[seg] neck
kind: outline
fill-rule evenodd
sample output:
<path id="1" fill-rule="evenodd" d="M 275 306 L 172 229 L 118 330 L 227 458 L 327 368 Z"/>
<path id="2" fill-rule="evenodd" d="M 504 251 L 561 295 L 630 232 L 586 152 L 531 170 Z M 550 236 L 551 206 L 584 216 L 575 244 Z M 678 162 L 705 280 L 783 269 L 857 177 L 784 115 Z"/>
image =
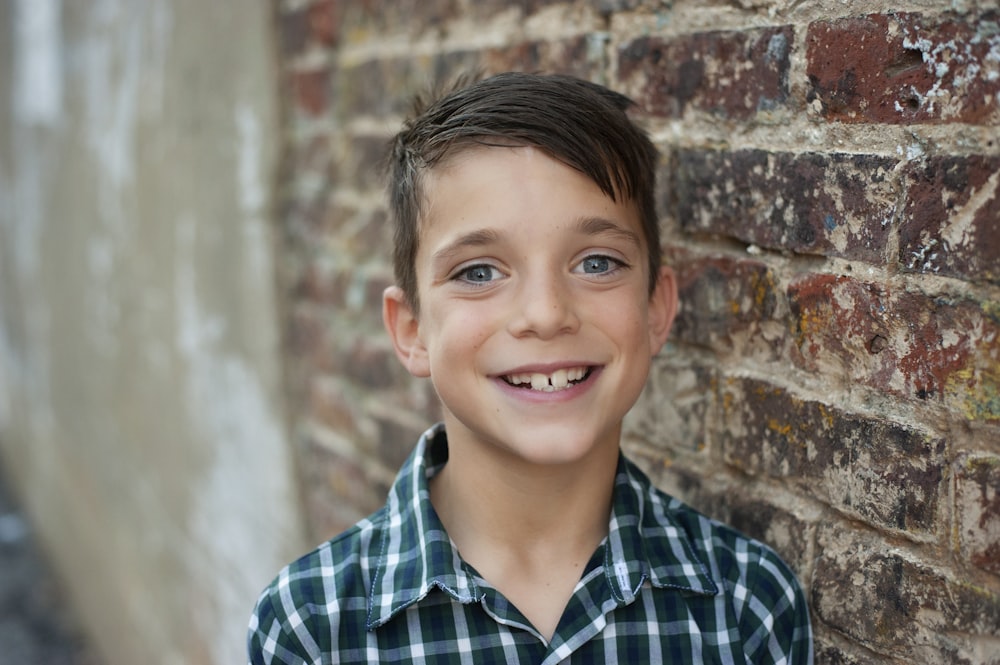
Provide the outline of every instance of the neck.
<path id="1" fill-rule="evenodd" d="M 431 501 L 450 536 L 468 562 L 479 569 L 479 553 L 506 554 L 517 559 L 543 559 L 588 558 L 607 533 L 618 454 L 618 447 L 598 448 L 584 458 L 569 464 L 538 465 L 460 441 L 449 442 L 449 461 L 431 483 Z"/>

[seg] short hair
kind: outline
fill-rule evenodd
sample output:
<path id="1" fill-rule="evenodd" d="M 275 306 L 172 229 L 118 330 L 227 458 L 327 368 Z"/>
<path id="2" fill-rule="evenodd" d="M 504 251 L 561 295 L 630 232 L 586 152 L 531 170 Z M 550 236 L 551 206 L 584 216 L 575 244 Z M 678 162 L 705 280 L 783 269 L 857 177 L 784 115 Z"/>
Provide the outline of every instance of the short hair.
<path id="1" fill-rule="evenodd" d="M 570 76 L 508 72 L 466 84 L 460 84 L 426 107 L 418 100 L 413 117 L 407 120 L 391 144 L 387 165 L 389 207 L 394 226 L 393 262 L 396 282 L 415 311 L 419 306 L 415 263 L 419 244 L 419 224 L 423 199 L 422 174 L 472 146 L 533 147 L 588 176 L 611 200 L 635 203 L 647 245 L 650 294 L 656 286 L 661 258 L 658 221 L 655 202 L 655 183 L 658 152 L 645 132 L 628 117 L 626 111 L 633 106 L 632 100 L 603 86 Z"/>

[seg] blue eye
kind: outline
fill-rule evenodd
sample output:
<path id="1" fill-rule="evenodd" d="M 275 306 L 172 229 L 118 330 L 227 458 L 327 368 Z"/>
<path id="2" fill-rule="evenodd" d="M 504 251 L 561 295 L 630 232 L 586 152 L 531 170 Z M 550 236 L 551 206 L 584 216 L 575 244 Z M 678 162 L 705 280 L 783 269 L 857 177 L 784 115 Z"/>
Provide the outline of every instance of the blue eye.
<path id="1" fill-rule="evenodd" d="M 460 280 L 471 283 L 478 283 L 476 284 L 487 283 L 498 278 L 499 274 L 498 270 L 492 266 L 485 264 L 479 264 L 468 266 L 457 273 L 454 278 Z"/>
<path id="2" fill-rule="evenodd" d="M 603 255 L 591 255 L 583 259 L 578 266 L 577 271 L 587 274 L 598 275 L 602 275 L 614 272 L 619 269 L 627 266 L 624 262 L 615 258 Z"/>

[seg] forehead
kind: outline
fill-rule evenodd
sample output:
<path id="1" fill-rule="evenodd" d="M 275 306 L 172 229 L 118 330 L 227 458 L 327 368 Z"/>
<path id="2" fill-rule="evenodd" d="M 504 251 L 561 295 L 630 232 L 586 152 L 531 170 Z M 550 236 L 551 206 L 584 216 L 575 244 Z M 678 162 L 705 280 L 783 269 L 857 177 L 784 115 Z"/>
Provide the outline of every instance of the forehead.
<path id="1" fill-rule="evenodd" d="M 521 145 L 471 145 L 460 147 L 421 175 L 422 201 L 419 226 L 421 236 L 444 220 L 451 220 L 489 213 L 489 219 L 498 224 L 504 219 L 504 211 L 530 213 L 533 206 L 544 206 L 547 211 L 567 217 L 601 216 L 603 210 L 611 218 L 640 226 L 638 208 L 634 202 L 610 196 L 589 176 L 552 156 L 541 148 Z"/>

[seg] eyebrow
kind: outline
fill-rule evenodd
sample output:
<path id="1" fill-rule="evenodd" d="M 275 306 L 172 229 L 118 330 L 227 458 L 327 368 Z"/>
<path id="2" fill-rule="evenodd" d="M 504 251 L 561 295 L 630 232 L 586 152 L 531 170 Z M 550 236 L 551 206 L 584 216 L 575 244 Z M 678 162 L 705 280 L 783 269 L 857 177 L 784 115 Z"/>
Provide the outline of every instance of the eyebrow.
<path id="1" fill-rule="evenodd" d="M 469 232 L 460 236 L 437 251 L 431 256 L 432 263 L 446 262 L 454 255 L 458 253 L 462 250 L 469 247 L 481 247 L 496 243 L 500 240 L 500 236 L 496 231 L 489 229 L 482 229 Z"/>
<path id="2" fill-rule="evenodd" d="M 583 233 L 587 235 L 610 235 L 618 237 L 631 243 L 638 247 L 642 246 L 641 238 L 634 232 L 608 219 L 601 217 L 594 216 L 582 218 L 578 222 L 578 229 Z"/>

